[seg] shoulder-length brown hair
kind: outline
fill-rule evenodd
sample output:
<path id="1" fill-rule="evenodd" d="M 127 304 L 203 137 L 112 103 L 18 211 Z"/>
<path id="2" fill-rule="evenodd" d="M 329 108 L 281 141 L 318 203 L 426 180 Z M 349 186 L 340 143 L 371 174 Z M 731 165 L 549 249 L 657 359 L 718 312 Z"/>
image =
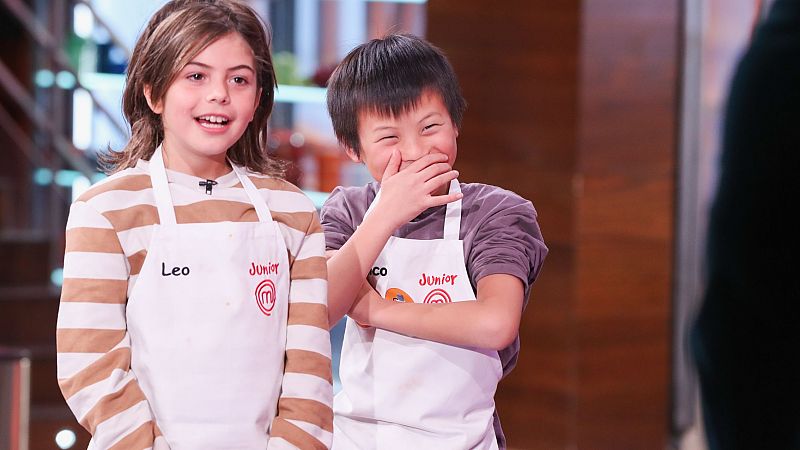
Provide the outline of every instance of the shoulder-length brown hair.
<path id="1" fill-rule="evenodd" d="M 153 104 L 163 101 L 166 91 L 186 64 L 217 39 L 234 32 L 239 34 L 250 46 L 254 54 L 257 83 L 262 92 L 254 117 L 240 138 L 228 151 L 227 155 L 235 163 L 253 171 L 275 176 L 283 176 L 284 163 L 267 156 L 267 123 L 273 107 L 276 82 L 270 51 L 270 29 L 249 6 L 234 0 L 171 0 L 153 15 L 135 45 L 128 68 L 122 104 L 124 116 L 131 128 L 131 139 L 121 151 L 111 151 L 100 156 L 100 163 L 107 173 L 112 173 L 134 166 L 139 159 L 150 159 L 155 149 L 163 141 L 164 133 L 161 118 L 151 110 L 144 95 L 145 87 L 149 88 Z"/>

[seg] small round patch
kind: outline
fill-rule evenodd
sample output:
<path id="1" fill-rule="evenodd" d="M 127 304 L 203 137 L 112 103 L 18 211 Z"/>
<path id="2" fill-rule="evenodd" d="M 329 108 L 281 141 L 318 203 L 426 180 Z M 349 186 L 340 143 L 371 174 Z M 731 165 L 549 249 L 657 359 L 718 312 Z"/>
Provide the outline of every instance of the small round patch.
<path id="1" fill-rule="evenodd" d="M 385 294 L 385 299 L 397 302 L 404 303 L 402 302 L 408 303 L 412 303 L 414 302 L 410 295 L 405 292 L 401 289 L 397 288 L 389 288 Z"/>

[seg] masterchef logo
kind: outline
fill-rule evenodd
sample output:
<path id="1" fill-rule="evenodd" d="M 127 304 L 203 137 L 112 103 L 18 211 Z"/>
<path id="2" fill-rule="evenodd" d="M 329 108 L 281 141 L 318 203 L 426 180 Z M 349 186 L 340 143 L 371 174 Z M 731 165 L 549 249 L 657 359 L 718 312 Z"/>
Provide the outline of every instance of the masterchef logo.
<path id="1" fill-rule="evenodd" d="M 259 283 L 260 284 L 256 287 L 255 294 L 256 302 L 261 312 L 267 316 L 270 316 L 276 301 L 276 291 L 274 283 L 271 280 L 267 279 Z"/>
<path id="2" fill-rule="evenodd" d="M 448 293 L 442 289 L 434 289 L 428 293 L 423 302 L 427 304 L 436 304 L 451 303 L 451 299 Z"/>

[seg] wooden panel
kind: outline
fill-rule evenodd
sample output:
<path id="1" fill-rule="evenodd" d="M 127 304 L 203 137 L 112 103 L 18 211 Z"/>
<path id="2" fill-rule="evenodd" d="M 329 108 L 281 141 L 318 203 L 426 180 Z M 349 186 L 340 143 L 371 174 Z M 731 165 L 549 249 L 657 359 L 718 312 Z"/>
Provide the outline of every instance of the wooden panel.
<path id="1" fill-rule="evenodd" d="M 428 38 L 447 53 L 459 77 L 468 105 L 459 139 L 458 169 L 462 180 L 500 185 L 532 200 L 539 213 L 539 221 L 550 250 L 543 272 L 535 286 L 521 325 L 521 353 L 517 368 L 500 385 L 496 399 L 510 448 L 541 449 L 564 448 L 574 440 L 574 394 L 576 390 L 574 339 L 570 308 L 574 290 L 574 200 L 573 183 L 576 166 L 577 71 L 579 10 L 579 1 L 506 0 L 489 4 L 482 0 L 435 0 L 428 2 Z"/>
<path id="2" fill-rule="evenodd" d="M 5 298 L 0 298 L 0 346 L 22 347 L 29 346 L 36 347 L 44 345 L 53 345 L 55 341 L 55 333 L 58 309 L 59 292 L 49 292 L 44 289 L 38 289 L 28 295 L 16 295 L 17 298 L 9 298 L 15 295 L 8 289 L 0 289 L 0 293 Z"/>
<path id="3" fill-rule="evenodd" d="M 679 31 L 679 0 L 601 0 L 584 3 L 579 134 L 579 161 L 582 184 L 578 202 L 577 275 L 579 282 L 575 308 L 578 336 L 577 446 L 599 449 L 664 447 L 668 442 L 670 322 L 673 234 L 678 37 Z"/>
<path id="4" fill-rule="evenodd" d="M 591 319 L 578 321 L 579 340 L 578 365 L 577 415 L 575 419 L 577 434 L 575 443 L 578 448 L 605 449 L 640 449 L 667 448 L 668 402 L 666 392 L 668 387 L 669 337 L 664 331 L 665 314 L 650 315 L 634 313 L 615 319 Z"/>
<path id="5" fill-rule="evenodd" d="M 569 308 L 574 282 L 572 278 L 574 257 L 569 248 L 550 244 L 550 255 L 532 294 L 528 308 L 524 314 L 520 332 L 521 352 L 517 367 L 499 386 L 496 401 L 502 424 L 511 448 L 538 449 L 566 448 L 569 442 L 574 442 L 574 394 L 577 388 L 574 329 Z"/>
<path id="6" fill-rule="evenodd" d="M 672 264 L 677 80 L 679 31 L 679 0 L 614 0 L 553 2 L 513 0 L 489 4 L 480 0 L 438 0 L 428 2 L 428 37 L 446 51 L 458 73 L 469 106 L 459 141 L 458 167 L 462 179 L 504 186 L 534 201 L 550 252 L 521 325 L 522 353 L 516 370 L 501 384 L 496 399 L 511 448 L 658 448 L 667 443 L 671 275 Z"/>
<path id="7" fill-rule="evenodd" d="M 459 141 L 459 153 L 456 167 L 461 171 L 463 180 L 491 183 L 510 189 L 533 201 L 539 211 L 542 228 L 548 242 L 570 242 L 572 209 L 570 205 L 574 169 L 576 164 L 575 143 L 577 94 L 578 1 L 553 2 L 513 0 L 495 3 L 490 8 L 482 1 L 437 0 L 428 3 L 428 38 L 446 52 L 458 74 L 468 105 Z"/>

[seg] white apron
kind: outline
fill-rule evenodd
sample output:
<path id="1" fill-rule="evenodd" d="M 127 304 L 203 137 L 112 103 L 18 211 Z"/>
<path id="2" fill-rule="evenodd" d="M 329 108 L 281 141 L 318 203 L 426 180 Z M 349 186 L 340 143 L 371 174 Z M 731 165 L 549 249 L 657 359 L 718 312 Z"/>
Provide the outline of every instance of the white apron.
<path id="1" fill-rule="evenodd" d="M 348 317 L 345 332 L 340 367 L 342 389 L 335 399 L 334 450 L 367 449 L 435 449 L 439 450 L 498 449 L 493 426 L 494 394 L 503 371 L 497 351 L 452 346 L 415 338 L 371 327 L 364 328 Z M 458 200 L 447 205 L 443 239 L 419 240 L 390 237 L 370 274 L 370 281 L 380 295 L 389 300 L 422 303 L 441 303 L 455 301 L 474 301 L 475 297 L 466 270 L 462 242 L 459 238 L 462 202 Z M 450 193 L 460 192 L 460 185 L 454 179 L 450 186 Z M 371 211 L 380 196 L 380 191 L 367 213 Z"/>
<path id="2" fill-rule="evenodd" d="M 268 429 L 276 413 L 284 365 L 289 286 L 287 249 L 280 233 L 263 199 L 242 168 L 232 165 L 258 215 L 259 222 L 246 223 L 230 222 L 177 224 L 160 147 L 150 160 L 150 173 L 160 221 L 155 227 L 146 258 L 127 305 L 127 323 L 131 341 L 132 369 L 150 405 L 156 421 L 171 449 L 265 449 L 269 438 Z"/>

